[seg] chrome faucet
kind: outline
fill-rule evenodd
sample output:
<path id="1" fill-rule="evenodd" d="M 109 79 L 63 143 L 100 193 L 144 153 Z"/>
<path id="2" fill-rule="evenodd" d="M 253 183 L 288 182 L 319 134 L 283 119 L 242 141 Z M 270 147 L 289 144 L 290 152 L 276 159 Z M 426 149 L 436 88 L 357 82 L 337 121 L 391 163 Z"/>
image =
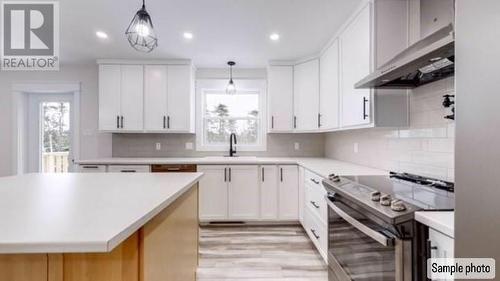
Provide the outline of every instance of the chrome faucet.
<path id="1" fill-rule="evenodd" d="M 233 138 L 234 140 L 234 145 L 238 144 L 237 143 L 236 133 L 235 135 L 235 133 L 231 133 L 230 136 L 230 146 L 229 155 L 230 157 L 234 157 L 237 151 L 236 152 L 236 147 L 233 146 Z"/>

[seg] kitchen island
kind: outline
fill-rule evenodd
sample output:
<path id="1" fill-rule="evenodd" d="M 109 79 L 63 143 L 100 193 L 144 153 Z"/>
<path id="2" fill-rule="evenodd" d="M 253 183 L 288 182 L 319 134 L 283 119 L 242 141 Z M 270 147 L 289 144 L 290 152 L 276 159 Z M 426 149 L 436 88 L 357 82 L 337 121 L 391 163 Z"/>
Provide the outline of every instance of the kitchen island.
<path id="1" fill-rule="evenodd" d="M 125 281 L 194 280 L 198 257 L 198 181 L 203 177 L 201 173 L 167 174 L 31 174 L 0 178 L 0 281 Z"/>

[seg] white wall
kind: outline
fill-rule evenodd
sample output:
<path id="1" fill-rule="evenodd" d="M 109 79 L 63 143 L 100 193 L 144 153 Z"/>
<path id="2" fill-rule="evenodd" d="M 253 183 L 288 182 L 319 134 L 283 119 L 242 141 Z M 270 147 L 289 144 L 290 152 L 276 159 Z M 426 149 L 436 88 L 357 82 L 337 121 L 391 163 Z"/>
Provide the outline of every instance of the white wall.
<path id="1" fill-rule="evenodd" d="M 111 135 L 97 132 L 98 108 L 98 70 L 97 65 L 89 65 L 87 66 L 61 66 L 60 72 L 0 72 L 0 176 L 6 176 L 12 174 L 11 152 L 13 148 L 12 139 L 12 93 L 11 88 L 13 83 L 21 83 L 51 81 L 62 82 L 81 82 L 81 90 L 80 147 L 80 158 L 84 159 L 88 158 L 105 157 L 111 156 Z"/>
<path id="2" fill-rule="evenodd" d="M 497 262 L 497 270 L 500 259 L 500 149 L 500 100 L 498 70 L 500 58 L 500 0 L 483 0 L 479 1 L 463 0 L 456 0 L 456 54 L 457 58 L 456 75 L 456 90 L 458 94 L 457 122 L 456 135 L 457 139 L 456 150 L 456 171 L 455 253 L 457 257 L 488 257 L 495 258 Z M 500 279 L 498 270 L 495 281 Z"/>
<path id="3" fill-rule="evenodd" d="M 420 174 L 445 180 L 454 181 L 454 155 L 455 125 L 453 121 L 448 120 L 443 117 L 451 113 L 448 109 L 442 108 L 443 94 L 454 94 L 454 78 L 450 78 L 419 87 L 413 90 L 410 96 L 410 126 L 406 128 L 385 128 L 365 129 L 331 133 L 327 134 L 325 142 L 325 151 L 326 157 L 347 161 L 382 169 Z M 358 153 L 354 152 L 354 143 L 358 143 Z"/>

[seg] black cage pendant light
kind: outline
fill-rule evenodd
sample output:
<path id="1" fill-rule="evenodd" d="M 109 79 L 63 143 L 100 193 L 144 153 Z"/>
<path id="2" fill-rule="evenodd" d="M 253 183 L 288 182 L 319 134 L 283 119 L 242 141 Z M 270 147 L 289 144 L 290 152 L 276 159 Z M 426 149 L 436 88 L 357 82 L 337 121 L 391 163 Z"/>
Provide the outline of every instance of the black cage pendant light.
<path id="1" fill-rule="evenodd" d="M 150 16 L 146 10 L 144 0 L 143 1 L 142 8 L 136 13 L 125 33 L 130 44 L 133 48 L 139 51 L 144 52 L 150 52 L 157 47 L 157 38 L 153 28 L 153 24 Z"/>
<path id="2" fill-rule="evenodd" d="M 230 68 L 230 79 L 228 84 L 226 88 L 226 93 L 229 94 L 235 94 L 236 92 L 236 87 L 233 80 L 232 69 L 233 67 L 236 63 L 234 61 L 230 61 L 226 64 L 228 64 Z"/>

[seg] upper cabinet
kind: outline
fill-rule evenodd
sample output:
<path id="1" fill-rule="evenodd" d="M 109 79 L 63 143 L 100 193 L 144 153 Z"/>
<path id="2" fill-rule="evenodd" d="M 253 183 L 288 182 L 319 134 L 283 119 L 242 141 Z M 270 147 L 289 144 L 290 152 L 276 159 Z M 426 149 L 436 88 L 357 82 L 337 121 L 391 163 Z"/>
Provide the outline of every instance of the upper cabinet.
<path id="1" fill-rule="evenodd" d="M 268 105 L 269 125 L 268 123 L 269 132 L 291 132 L 293 128 L 293 66 L 268 66 Z"/>
<path id="2" fill-rule="evenodd" d="M 340 77 L 339 70 L 340 66 L 339 57 L 339 45 L 338 40 L 335 40 L 323 53 L 320 58 L 320 112 L 319 121 L 320 129 L 325 130 L 335 129 L 339 127 L 339 116 L 340 86 Z"/>
<path id="3" fill-rule="evenodd" d="M 356 89 L 354 85 L 407 47 L 412 33 L 408 11 L 412 8 L 413 0 L 391 1 L 381 0 L 363 1 L 363 2 L 317 57 L 305 62 L 273 62 L 273 64 L 287 64 L 289 69 L 293 67 L 293 77 L 285 79 L 278 75 L 273 66 L 268 73 L 270 109 L 270 125 L 274 124 L 275 129 L 270 129 L 270 132 L 321 132 L 373 127 L 403 127 L 409 124 L 408 106 L 409 99 L 407 90 L 388 90 Z M 284 130 L 276 128 L 277 116 L 285 116 L 287 121 L 292 113 L 292 130 L 287 122 Z M 288 89 L 288 96 L 275 89 L 278 83 L 281 89 Z M 289 87 L 293 82 L 293 98 L 289 99 Z M 293 103 L 293 111 L 289 108 Z"/>
<path id="4" fill-rule="evenodd" d="M 147 64 L 133 63 L 123 64 L 118 61 L 105 61 L 100 64 L 99 69 L 99 129 L 104 131 L 121 132 L 139 132 L 194 133 L 194 71 L 191 64 L 172 65 L 166 64 Z"/>
<path id="5" fill-rule="evenodd" d="M 371 70 L 371 23 L 370 25 L 371 14 L 370 5 L 366 5 L 358 14 L 341 34 L 339 38 L 340 42 L 341 71 L 340 75 L 342 88 L 341 93 L 342 106 L 341 111 L 341 122 L 343 127 L 357 126 L 371 123 L 371 89 L 355 89 L 353 85 L 369 74 Z"/>
<path id="6" fill-rule="evenodd" d="M 144 128 L 146 131 L 167 132 L 194 132 L 194 105 L 193 76 L 191 66 L 187 65 L 146 65 L 144 74 L 145 76 L 145 84 L 144 99 L 145 117 Z"/>
<path id="7" fill-rule="evenodd" d="M 99 65 L 99 126 L 100 130 L 109 130 L 113 131 L 126 130 L 133 131 L 142 130 L 143 118 L 143 67 L 139 65 Z"/>
<path id="8" fill-rule="evenodd" d="M 294 93 L 293 97 L 294 103 L 294 119 L 293 121 L 294 129 L 298 131 L 309 131 L 318 130 L 319 126 L 319 59 L 314 59 L 309 61 L 295 65 L 294 68 L 294 81 L 293 85 Z"/>

